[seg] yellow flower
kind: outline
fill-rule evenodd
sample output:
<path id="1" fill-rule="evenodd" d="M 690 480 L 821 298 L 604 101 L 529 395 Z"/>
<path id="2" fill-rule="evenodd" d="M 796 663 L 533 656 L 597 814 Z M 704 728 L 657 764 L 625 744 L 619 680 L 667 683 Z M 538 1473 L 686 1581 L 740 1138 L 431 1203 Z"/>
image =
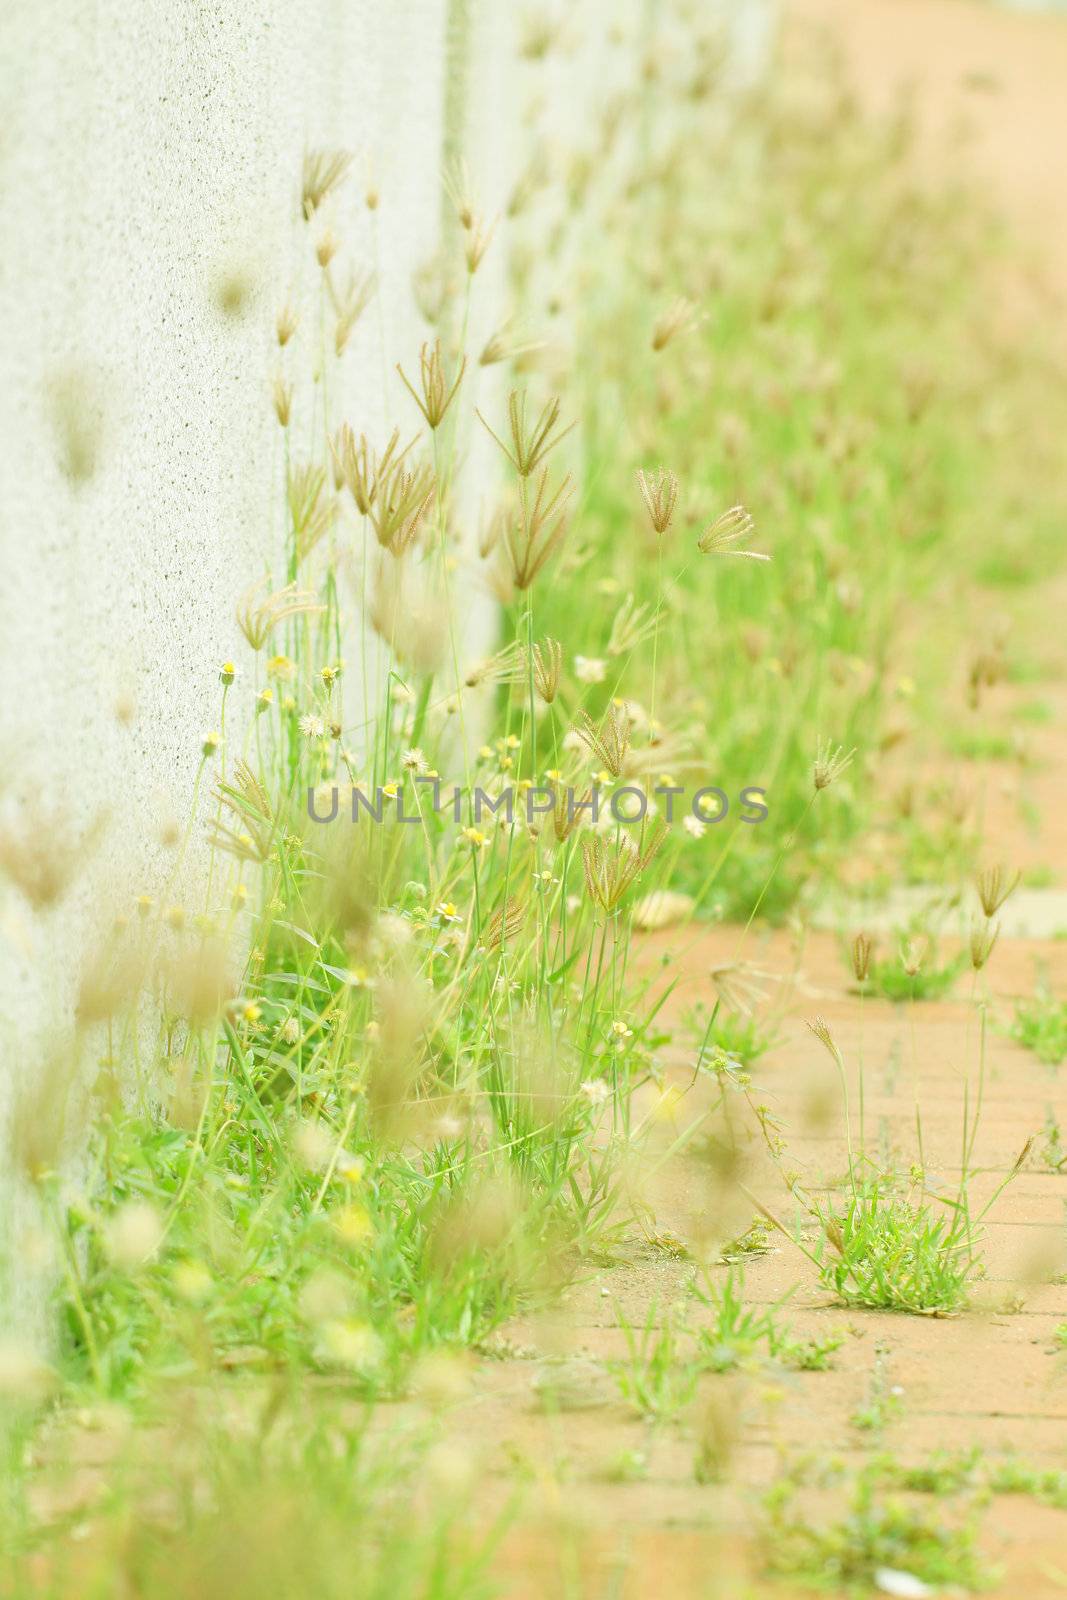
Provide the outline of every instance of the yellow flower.
<path id="1" fill-rule="evenodd" d="M 333 1215 L 333 1223 L 335 1230 L 344 1241 L 351 1245 L 360 1245 L 367 1241 L 374 1233 L 367 1211 L 360 1205 L 350 1205 L 342 1208 Z"/>
<path id="2" fill-rule="evenodd" d="M 461 837 L 476 849 L 482 848 L 487 842 L 486 835 L 479 830 L 470 825 L 462 830 Z"/>
<path id="3" fill-rule="evenodd" d="M 286 654 L 279 654 L 269 659 L 267 663 L 267 672 L 269 676 L 278 679 L 288 679 L 292 677 L 294 672 L 294 663 Z"/>
<path id="4" fill-rule="evenodd" d="M 242 1020 L 251 1025 L 255 1025 L 260 1021 L 262 1014 L 260 1006 L 252 1000 L 244 1004 L 241 1011 Z"/>
<path id="5" fill-rule="evenodd" d="M 220 681 L 224 686 L 228 687 L 234 682 L 236 674 L 235 664 L 231 661 L 227 660 L 222 664 L 219 675 Z"/>

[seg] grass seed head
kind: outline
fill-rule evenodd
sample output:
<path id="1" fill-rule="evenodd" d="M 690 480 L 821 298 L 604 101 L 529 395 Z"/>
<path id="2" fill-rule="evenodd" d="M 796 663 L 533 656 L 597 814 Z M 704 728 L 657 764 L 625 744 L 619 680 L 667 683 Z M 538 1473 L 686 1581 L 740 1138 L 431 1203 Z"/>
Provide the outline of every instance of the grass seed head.
<path id="1" fill-rule="evenodd" d="M 991 919 L 1002 907 L 1021 881 L 1021 870 L 1017 869 L 1013 876 L 999 864 L 983 869 L 977 876 L 975 882 L 981 905 L 987 919 Z"/>
<path id="2" fill-rule="evenodd" d="M 861 984 L 866 983 L 869 973 L 871 960 L 874 948 L 874 943 L 870 936 L 863 932 L 858 932 L 853 940 L 851 947 L 851 958 L 853 974 L 856 981 Z"/>
<path id="3" fill-rule="evenodd" d="M 398 363 L 397 371 L 431 430 L 435 432 L 443 420 L 457 392 L 466 368 L 466 355 L 461 358 L 454 380 L 450 387 L 445 374 L 441 350 L 441 342 L 438 338 L 432 347 L 424 343 L 420 352 L 420 392 L 416 391 Z"/>
<path id="4" fill-rule="evenodd" d="M 829 787 L 844 773 L 851 764 L 855 753 L 855 749 L 846 753 L 842 746 L 833 746 L 831 741 L 828 739 L 818 747 L 813 767 L 813 779 L 815 791 L 819 791 Z"/>
<path id="5" fill-rule="evenodd" d="M 972 927 L 970 939 L 970 957 L 973 970 L 978 971 L 984 968 L 991 955 L 999 934 L 999 925 L 987 918 L 984 922 Z"/>
<path id="6" fill-rule="evenodd" d="M 302 210 L 305 220 L 309 220 L 324 202 L 328 195 L 339 187 L 346 177 L 352 158 L 349 152 L 319 148 L 306 151 L 303 164 L 301 194 Z"/>
<path id="7" fill-rule="evenodd" d="M 673 519 L 679 490 L 678 479 L 673 472 L 661 467 L 652 473 L 641 469 L 636 474 L 638 486 L 654 531 L 661 536 L 668 530 Z"/>
<path id="8" fill-rule="evenodd" d="M 529 424 L 527 420 L 527 392 L 511 391 L 508 402 L 508 416 L 510 444 L 503 442 L 478 410 L 477 415 L 522 478 L 530 477 L 576 424 L 559 427 L 561 401 L 554 397 L 546 403 L 535 423 Z"/>
<path id="9" fill-rule="evenodd" d="M 533 645 L 532 668 L 534 684 L 537 693 L 546 705 L 551 705 L 555 701 L 559 688 L 563 662 L 563 645 L 548 636 Z"/>
<path id="10" fill-rule="evenodd" d="M 651 340 L 651 348 L 657 353 L 662 351 L 675 339 L 694 329 L 700 320 L 696 307 L 692 301 L 683 296 L 678 298 L 655 320 Z"/>

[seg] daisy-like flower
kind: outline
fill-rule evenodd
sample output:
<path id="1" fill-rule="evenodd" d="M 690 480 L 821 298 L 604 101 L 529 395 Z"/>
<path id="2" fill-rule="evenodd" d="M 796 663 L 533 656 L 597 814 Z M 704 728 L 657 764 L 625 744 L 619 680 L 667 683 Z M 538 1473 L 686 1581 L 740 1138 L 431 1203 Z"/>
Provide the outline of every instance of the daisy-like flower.
<path id="1" fill-rule="evenodd" d="M 447 924 L 458 924 L 461 919 L 455 903 L 448 901 L 440 902 L 436 908 L 436 913 L 440 921 Z"/>
<path id="2" fill-rule="evenodd" d="M 219 677 L 221 684 L 225 687 L 232 685 L 236 677 L 236 667 L 232 661 L 225 661 L 220 668 Z"/>
<path id="3" fill-rule="evenodd" d="M 295 670 L 293 661 L 287 655 L 279 654 L 270 658 L 267 663 L 267 672 L 269 676 L 281 680 L 291 679 Z"/>
<path id="4" fill-rule="evenodd" d="M 324 721 L 320 716 L 313 714 L 305 714 L 299 720 L 298 726 L 302 734 L 309 739 L 321 738 L 325 736 L 326 729 Z"/>
<path id="5" fill-rule="evenodd" d="M 461 832 L 461 837 L 475 849 L 479 849 L 483 848 L 487 841 L 486 835 L 482 832 L 472 826 L 467 826 Z"/>
<path id="6" fill-rule="evenodd" d="M 402 760 L 403 767 L 410 771 L 423 772 L 427 766 L 425 755 L 419 747 L 412 747 L 404 753 Z"/>

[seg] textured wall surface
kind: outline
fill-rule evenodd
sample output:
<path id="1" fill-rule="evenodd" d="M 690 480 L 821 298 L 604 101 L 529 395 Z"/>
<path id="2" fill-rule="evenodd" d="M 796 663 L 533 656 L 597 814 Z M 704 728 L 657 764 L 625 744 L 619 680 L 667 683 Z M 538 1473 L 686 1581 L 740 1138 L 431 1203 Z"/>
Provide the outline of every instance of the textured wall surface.
<path id="1" fill-rule="evenodd" d="M 342 146 L 357 156 L 332 221 L 354 264 L 378 270 L 378 292 L 335 372 L 330 412 L 377 436 L 408 411 L 393 363 L 415 364 L 425 331 L 411 292 L 412 270 L 438 247 L 447 27 L 446 0 L 244 0 L 240 3 L 11 0 L 0 23 L 5 119 L 0 145 L 0 301 L 6 333 L 0 357 L 0 552 L 4 590 L 0 650 L 2 783 L 26 801 L 34 837 L 60 849 L 105 810 L 110 824 L 91 865 L 58 908 L 35 913 L 19 895 L 1 889 L 0 1113 L 70 1004 L 85 930 L 144 891 L 158 893 L 166 865 L 156 826 L 166 815 L 187 816 L 203 732 L 218 722 L 219 662 L 247 654 L 233 620 L 236 599 L 275 560 L 280 536 L 281 438 L 270 404 L 274 309 L 289 296 L 299 305 L 315 269 L 299 210 L 300 161 L 306 146 Z M 229 714 L 242 725 L 249 685 L 237 680 Z M 368 181 L 381 195 L 373 214 L 362 203 Z M 136 708 L 128 724 L 114 714 L 120 702 Z M 313 338 L 304 322 L 293 345 Z"/>
<path id="2" fill-rule="evenodd" d="M 0 307 L 5 333 L 0 345 L 0 819 L 17 799 L 35 842 L 60 859 L 95 817 L 110 821 L 90 864 L 57 907 L 40 911 L 0 885 L 0 1143 L 7 1109 L 69 1012 L 88 931 L 162 885 L 168 865 L 158 825 L 188 815 L 202 734 L 217 722 L 220 661 L 242 658 L 234 601 L 276 561 L 282 535 L 283 447 L 268 395 L 278 362 L 273 315 L 284 299 L 307 305 L 315 271 L 299 207 L 300 161 L 306 147 L 340 146 L 356 154 L 351 176 L 331 215 L 352 265 L 376 270 L 378 291 L 318 403 L 379 439 L 418 420 L 393 368 L 399 359 L 412 371 L 427 330 L 416 308 L 411 274 L 440 244 L 442 161 L 464 150 L 487 215 L 503 211 L 517 156 L 514 33 L 520 8 L 506 0 L 56 0 L 7 0 L 0 18 L 0 78 L 6 115 L 0 134 Z M 547 92 L 560 98 L 561 124 L 582 128 L 583 108 L 600 85 L 598 51 L 579 49 Z M 475 353 L 504 312 L 504 251 L 496 251 L 477 280 L 469 345 Z M 473 528 L 493 485 L 492 444 L 473 432 L 465 440 L 461 496 Z M 751 0 L 730 10 L 743 78 L 765 50 L 768 0 Z M 493 634 L 491 604 L 472 596 L 464 642 L 477 654 Z M 492 406 L 494 375 L 471 369 L 465 401 Z M 598 26 L 642 11 L 584 0 Z M 244 726 L 251 684 L 238 679 L 227 715 Z M 294 360 L 314 364 L 315 331 L 305 314 Z M 310 426 L 298 400 L 292 436 Z M 380 195 L 375 211 L 363 204 L 368 184 Z"/>

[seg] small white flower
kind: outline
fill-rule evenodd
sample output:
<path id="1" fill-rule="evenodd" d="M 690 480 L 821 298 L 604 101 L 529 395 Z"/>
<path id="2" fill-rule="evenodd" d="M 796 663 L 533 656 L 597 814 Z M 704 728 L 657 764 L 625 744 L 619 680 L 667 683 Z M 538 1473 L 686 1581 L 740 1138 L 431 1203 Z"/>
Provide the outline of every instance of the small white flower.
<path id="1" fill-rule="evenodd" d="M 704 835 L 707 825 L 699 819 L 691 814 L 689 814 L 683 820 L 683 828 L 691 837 L 699 839 Z"/>
<path id="2" fill-rule="evenodd" d="M 608 1100 L 610 1092 L 606 1083 L 602 1080 L 585 1080 L 580 1086 L 580 1091 L 592 1106 L 598 1106 L 603 1104 Z"/>
<path id="3" fill-rule="evenodd" d="M 575 675 L 579 681 L 585 684 L 596 684 L 604 681 L 606 673 L 606 661 L 601 658 L 589 658 L 577 654 L 574 659 L 574 667 Z"/>
<path id="4" fill-rule="evenodd" d="M 874 1575 L 875 1586 L 883 1593 L 896 1597 L 900 1600 L 921 1600 L 936 1593 L 931 1587 L 912 1573 L 890 1568 L 882 1567 L 876 1569 Z"/>
<path id="5" fill-rule="evenodd" d="M 313 714 L 306 714 L 299 719 L 298 725 L 302 734 L 309 739 L 323 738 L 325 734 L 325 722 L 320 716 Z"/>

